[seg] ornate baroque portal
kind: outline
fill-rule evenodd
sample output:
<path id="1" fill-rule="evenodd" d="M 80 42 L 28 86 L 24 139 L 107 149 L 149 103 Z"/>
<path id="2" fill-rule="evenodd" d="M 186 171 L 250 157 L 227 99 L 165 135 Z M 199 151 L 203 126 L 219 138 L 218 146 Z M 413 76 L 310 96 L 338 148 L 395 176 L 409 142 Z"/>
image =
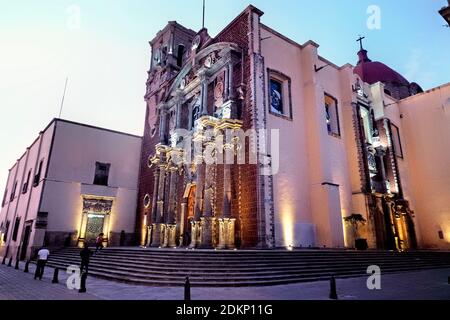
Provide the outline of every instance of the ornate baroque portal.
<path id="1" fill-rule="evenodd" d="M 236 224 L 238 213 L 233 212 L 232 197 L 233 179 L 238 151 L 241 147 L 238 132 L 242 129 L 243 123 L 238 117 L 238 109 L 241 103 L 235 96 L 234 69 L 235 65 L 241 62 L 241 50 L 233 43 L 217 43 L 200 50 L 202 39 L 197 38 L 190 52 L 189 60 L 180 72 L 157 107 L 159 111 L 159 137 L 155 153 L 149 156 L 148 166 L 153 172 L 154 181 L 151 208 L 148 214 L 148 227 L 147 246 L 158 247 L 168 247 L 187 246 L 191 248 L 209 248 L 234 249 Z M 218 175 L 221 182 L 217 183 Z"/>
<path id="2" fill-rule="evenodd" d="M 81 223 L 78 243 L 79 247 L 85 243 L 94 243 L 97 236 L 102 232 L 105 236 L 105 242 L 108 243 L 109 237 L 109 224 L 113 201 L 112 199 L 99 198 L 88 196 L 83 196 L 83 207 Z"/>

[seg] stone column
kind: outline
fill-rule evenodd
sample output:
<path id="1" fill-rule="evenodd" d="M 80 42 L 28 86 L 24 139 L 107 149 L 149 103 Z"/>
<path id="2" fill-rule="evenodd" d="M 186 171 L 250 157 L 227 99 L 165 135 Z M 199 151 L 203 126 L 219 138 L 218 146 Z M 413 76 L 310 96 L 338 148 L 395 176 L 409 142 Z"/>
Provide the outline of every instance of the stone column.
<path id="1" fill-rule="evenodd" d="M 182 204 L 181 202 L 181 211 L 179 221 L 179 240 L 180 246 L 183 246 L 184 244 L 184 240 L 185 228 L 191 227 L 189 226 L 185 226 L 185 222 L 187 211 L 187 205 L 188 207 L 187 199 L 185 199 L 184 199 Z"/>
<path id="2" fill-rule="evenodd" d="M 151 223 L 156 222 L 157 212 L 158 206 L 157 208 L 158 195 L 159 183 L 160 173 L 160 169 L 158 165 L 154 170 L 154 178 L 153 195 L 152 199 L 151 218 Z"/>
<path id="3" fill-rule="evenodd" d="M 227 67 L 228 78 L 227 79 L 228 81 L 227 86 L 228 100 L 234 100 L 235 96 L 234 95 L 234 83 L 233 79 L 234 67 L 232 58 L 230 56 L 230 60 Z"/>
<path id="4" fill-rule="evenodd" d="M 232 195 L 231 182 L 231 171 L 232 161 L 234 158 L 234 148 L 230 149 L 229 144 L 226 151 L 225 149 L 226 155 L 224 167 L 224 182 L 223 205 L 223 209 L 222 216 L 219 220 L 219 242 L 218 249 L 235 249 L 235 219 L 232 218 L 231 209 L 231 199 Z"/>
<path id="5" fill-rule="evenodd" d="M 148 228 L 148 237 L 146 246 L 148 247 L 152 245 L 153 240 L 153 236 L 157 228 L 156 229 L 156 224 L 158 207 L 157 202 L 158 204 L 158 192 L 159 186 L 160 170 L 159 166 L 156 166 L 154 170 L 154 180 L 153 193 L 152 200 L 151 215 L 151 219 L 149 222 L 150 224 Z"/>
<path id="6" fill-rule="evenodd" d="M 171 173 L 170 169 L 166 169 L 166 174 L 164 190 L 164 206 L 162 220 L 164 224 L 164 233 L 162 233 L 163 238 L 162 239 L 162 247 L 168 247 L 169 240 L 168 237 L 168 228 L 167 230 L 168 224 L 168 220 L 171 200 L 170 199 Z"/>
<path id="7" fill-rule="evenodd" d="M 164 165 L 160 165 L 159 170 L 160 175 L 158 181 L 159 182 L 158 189 L 158 197 L 156 213 L 156 217 L 154 222 L 152 226 L 153 227 L 152 238 L 152 247 L 160 247 L 164 239 L 164 227 L 163 223 L 164 207 L 164 202 L 165 198 L 164 196 L 166 176 L 166 170 Z"/>
<path id="8" fill-rule="evenodd" d="M 209 163 L 205 163 L 205 194 L 203 215 L 201 218 L 201 233 L 202 237 L 201 242 L 201 248 L 213 248 L 213 229 L 215 221 L 213 214 L 213 209 L 212 205 L 213 197 L 213 176 L 212 178 L 213 170 L 213 164 Z"/>
<path id="9" fill-rule="evenodd" d="M 220 218 L 219 221 L 219 242 L 218 249 L 234 249 L 235 247 L 235 220 L 237 219 L 231 218 Z"/>
<path id="10" fill-rule="evenodd" d="M 170 176 L 170 180 L 168 196 L 168 206 L 166 222 L 166 229 L 165 236 L 164 247 L 176 247 L 176 220 L 177 194 L 178 176 L 178 172 L 176 167 L 172 167 L 169 174 Z"/>
<path id="11" fill-rule="evenodd" d="M 192 239 L 190 247 L 194 248 L 199 246 L 201 242 L 201 221 L 203 206 L 204 198 L 203 200 L 204 178 L 204 164 L 200 164 L 197 169 L 198 170 L 197 175 L 196 192 L 194 212 L 194 219 L 192 223 L 192 228 L 191 237 Z"/>
<path id="12" fill-rule="evenodd" d="M 201 219 L 204 207 L 204 201 L 203 194 L 204 190 L 205 174 L 205 164 L 203 162 L 197 165 L 196 190 L 194 218 L 192 225 L 192 241 L 190 247 L 193 248 L 198 247 L 201 243 Z"/>
<path id="13" fill-rule="evenodd" d="M 202 116 L 207 116 L 208 114 L 208 79 L 206 75 L 204 73 L 200 75 L 201 82 L 201 86 L 202 110 Z"/>

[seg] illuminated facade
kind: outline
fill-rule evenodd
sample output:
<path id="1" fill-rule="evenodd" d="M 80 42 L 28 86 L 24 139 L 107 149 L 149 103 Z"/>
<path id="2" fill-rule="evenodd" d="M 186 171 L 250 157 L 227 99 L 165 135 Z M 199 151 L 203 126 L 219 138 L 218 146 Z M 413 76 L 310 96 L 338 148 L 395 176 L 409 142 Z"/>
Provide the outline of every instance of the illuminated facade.
<path id="1" fill-rule="evenodd" d="M 105 245 L 117 246 L 135 244 L 135 221 L 140 149 L 142 138 L 130 135 L 62 120 L 55 119 L 41 132 L 39 136 L 10 170 L 0 215 L 1 237 L 0 256 L 18 257 L 22 260 L 31 257 L 36 249 L 45 244 L 50 247 L 79 246 L 86 242 L 91 244 L 100 233 L 105 233 Z"/>
<path id="2" fill-rule="evenodd" d="M 426 92 L 384 64 L 371 61 L 361 45 L 357 65 L 337 66 L 318 55 L 318 45 L 311 41 L 301 45 L 285 37 L 261 22 L 262 11 L 250 6 L 214 38 L 209 36 L 206 28 L 196 33 L 172 21 L 150 42 L 152 54 L 145 98 L 147 105 L 141 162 L 137 226 L 141 233 L 140 245 L 153 247 L 234 248 L 355 247 L 355 239 L 365 239 L 370 248 L 406 250 L 420 247 L 449 248 L 450 178 L 445 173 L 450 156 L 448 139 L 439 147 L 425 140 L 449 135 L 449 84 Z M 365 221 L 356 232 L 348 217 L 360 215 Z M 231 151 L 230 162 L 222 162 L 227 151 Z M 427 163 L 433 163 L 435 171 L 427 171 Z M 422 142 L 427 151 L 424 155 L 420 150 Z"/>

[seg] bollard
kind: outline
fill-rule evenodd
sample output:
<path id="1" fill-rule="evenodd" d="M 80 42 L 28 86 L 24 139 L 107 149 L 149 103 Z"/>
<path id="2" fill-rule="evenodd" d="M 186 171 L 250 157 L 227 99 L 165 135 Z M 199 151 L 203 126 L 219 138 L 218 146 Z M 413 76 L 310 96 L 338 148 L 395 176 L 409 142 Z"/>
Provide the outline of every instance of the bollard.
<path id="1" fill-rule="evenodd" d="M 86 293 L 87 289 L 86 291 L 86 286 L 87 274 L 88 273 L 84 272 L 81 277 L 81 282 L 80 286 L 79 293 Z"/>
<path id="2" fill-rule="evenodd" d="M 11 256 L 8 264 L 8 267 L 11 267 L 12 265 L 12 258 Z"/>
<path id="3" fill-rule="evenodd" d="M 18 259 L 16 259 L 15 266 L 15 270 L 19 270 L 19 266 L 20 260 Z"/>
<path id="4" fill-rule="evenodd" d="M 334 276 L 331 278 L 330 285 L 330 294 L 329 298 L 333 300 L 338 300 L 337 292 L 336 287 L 336 280 Z"/>
<path id="5" fill-rule="evenodd" d="M 55 266 L 54 273 L 52 283 L 55 284 L 59 283 L 59 278 L 58 280 L 59 273 L 59 269 L 56 267 Z"/>
<path id="6" fill-rule="evenodd" d="M 187 276 L 185 281 L 184 290 L 184 300 L 187 301 L 191 301 L 190 282 L 189 277 Z"/>
<path id="7" fill-rule="evenodd" d="M 29 272 L 29 268 L 30 260 L 27 260 L 26 264 L 25 265 L 24 273 L 28 273 Z"/>

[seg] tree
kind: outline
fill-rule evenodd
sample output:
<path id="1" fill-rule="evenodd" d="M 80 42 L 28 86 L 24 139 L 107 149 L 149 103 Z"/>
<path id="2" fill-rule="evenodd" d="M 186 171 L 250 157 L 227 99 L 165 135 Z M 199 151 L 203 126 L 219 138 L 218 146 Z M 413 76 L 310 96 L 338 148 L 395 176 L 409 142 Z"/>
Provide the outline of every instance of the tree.
<path id="1" fill-rule="evenodd" d="M 354 238 L 356 241 L 359 237 L 359 232 L 358 232 L 360 224 L 361 225 L 365 225 L 367 221 L 364 218 L 361 214 L 354 214 L 356 213 L 344 218 L 344 221 L 352 226 L 353 230 Z"/>

